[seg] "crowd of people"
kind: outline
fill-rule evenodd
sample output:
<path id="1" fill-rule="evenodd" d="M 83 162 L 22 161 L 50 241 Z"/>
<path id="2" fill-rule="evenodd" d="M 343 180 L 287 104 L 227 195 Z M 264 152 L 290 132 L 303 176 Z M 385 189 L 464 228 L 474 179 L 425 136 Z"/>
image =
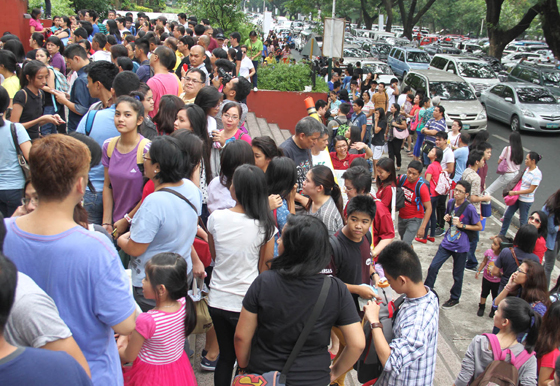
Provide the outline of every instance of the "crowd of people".
<path id="1" fill-rule="evenodd" d="M 281 59 L 280 45 L 289 52 L 290 42 L 271 35 L 263 42 L 254 30 L 244 40 L 237 31 L 228 35 L 193 16 L 178 14 L 178 22 L 110 12 L 104 23 L 94 10 L 80 10 L 76 16 L 53 16 L 53 27 L 43 31 L 39 11 L 32 11 L 30 48 L 26 54 L 19 37 L 6 33 L 0 40 L 0 210 L 3 216 L 0 232 L 0 374 L 1 384 L 197 385 L 191 361 L 195 352 L 186 339 L 191 333 L 206 334 L 200 369 L 214 372 L 215 386 L 231 385 L 235 369 L 237 385 L 271 371 L 285 371 L 286 385 L 341 384 L 352 367 L 372 369 L 367 385 L 432 385 L 435 375 L 440 305 L 434 287 L 441 265 L 453 256 L 453 285 L 442 309 L 458 306 L 465 270 L 483 274 L 478 316 L 483 317 L 490 292 L 494 332 L 474 337 L 454 384 L 463 386 L 495 373 L 494 360 L 510 362 L 518 369 L 517 385 L 560 385 L 559 282 L 549 291 L 550 279 L 558 251 L 556 238 L 560 221 L 560 189 L 538 210 L 531 211 L 535 191 L 544 179 L 537 165 L 541 158 L 535 151 L 524 156 L 519 133 L 513 132 L 498 160 L 500 177 L 485 189 L 492 148 L 484 132 L 471 139 L 458 120 L 448 130 L 439 98 L 400 89 L 396 79 L 388 86 L 347 66 L 344 77 L 335 67 L 328 96 L 316 102 L 316 114 L 299 119 L 292 136 L 279 145 L 269 136 L 251 138 L 246 123 L 248 94 L 258 89 L 256 71 L 262 58 Z M 501 229 L 479 263 L 476 252 L 491 195 L 503 188 L 508 205 Z M 425 277 L 414 244 L 440 243 Z M 507 236 L 512 217 L 519 209 L 521 226 L 512 239 Z M 388 286 L 403 296 L 391 303 L 385 291 Z M 405 165 L 400 152 L 409 150 L 414 160 Z M 398 302 L 396 318 L 387 317 L 388 310 Z M 367 362 L 371 351 L 376 352 L 376 363 Z"/>

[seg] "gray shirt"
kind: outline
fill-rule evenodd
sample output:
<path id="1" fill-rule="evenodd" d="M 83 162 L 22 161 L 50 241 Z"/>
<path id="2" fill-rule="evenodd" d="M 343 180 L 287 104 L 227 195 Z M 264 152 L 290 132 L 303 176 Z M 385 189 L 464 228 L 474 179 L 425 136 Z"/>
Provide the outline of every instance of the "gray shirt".
<path id="1" fill-rule="evenodd" d="M 4 332 L 4 337 L 8 343 L 17 346 L 38 348 L 42 347 L 48 343 L 58 340 L 67 338 L 72 336 L 71 331 L 60 317 L 56 306 L 52 298 L 47 295 L 30 277 L 18 271 L 18 280 L 17 284 L 14 304 L 7 322 Z"/>
<path id="2" fill-rule="evenodd" d="M 455 382 L 455 386 L 467 386 L 470 382 L 478 377 L 494 359 L 488 338 L 482 335 L 477 335 L 472 341 L 468 348 L 462 363 L 462 367 Z M 519 370 L 519 386 L 537 386 L 537 359 L 533 355 L 528 361 L 523 364 Z M 513 354 L 517 356 L 524 350 L 524 346 L 518 343 L 510 348 Z"/>
<path id="3" fill-rule="evenodd" d="M 316 213 L 308 212 L 308 214 L 321 220 L 326 226 L 328 230 L 329 236 L 334 235 L 337 231 L 343 227 L 343 221 L 340 213 L 332 197 L 328 197 L 330 198 L 320 207 Z"/>

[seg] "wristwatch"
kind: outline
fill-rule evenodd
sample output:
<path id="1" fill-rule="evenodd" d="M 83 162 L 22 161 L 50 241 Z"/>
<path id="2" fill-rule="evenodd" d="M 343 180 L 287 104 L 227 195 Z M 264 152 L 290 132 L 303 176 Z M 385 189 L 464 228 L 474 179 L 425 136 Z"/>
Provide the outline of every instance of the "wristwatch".
<path id="1" fill-rule="evenodd" d="M 466 230 L 466 224 L 463 224 L 462 227 L 463 230 Z"/>
<path id="2" fill-rule="evenodd" d="M 378 328 L 384 329 L 383 328 L 383 327 L 382 323 L 378 322 L 374 323 L 371 323 L 371 329 Z"/>

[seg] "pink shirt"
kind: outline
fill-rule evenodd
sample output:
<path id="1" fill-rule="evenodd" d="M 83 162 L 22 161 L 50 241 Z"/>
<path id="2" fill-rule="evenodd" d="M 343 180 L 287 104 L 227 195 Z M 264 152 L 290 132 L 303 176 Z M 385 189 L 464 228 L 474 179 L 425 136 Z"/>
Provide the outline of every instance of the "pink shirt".
<path id="1" fill-rule="evenodd" d="M 154 110 L 148 114 L 152 119 L 157 113 L 159 108 L 159 104 L 162 96 L 167 94 L 172 95 L 178 96 L 179 90 L 179 85 L 177 76 L 173 73 L 168 73 L 164 74 L 157 74 L 150 78 L 147 82 L 147 84 L 150 88 L 152 90 L 154 103 Z"/>
<path id="2" fill-rule="evenodd" d="M 30 27 L 35 27 L 35 32 L 39 32 L 43 31 L 44 27 L 43 26 L 39 21 L 32 18 L 31 18 L 29 22 Z"/>

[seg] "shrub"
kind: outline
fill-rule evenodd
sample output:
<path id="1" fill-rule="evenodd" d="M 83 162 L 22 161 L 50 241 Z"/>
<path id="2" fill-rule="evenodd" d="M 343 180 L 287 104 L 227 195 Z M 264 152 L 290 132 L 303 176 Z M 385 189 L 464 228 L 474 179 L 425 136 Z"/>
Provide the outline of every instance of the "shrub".
<path id="1" fill-rule="evenodd" d="M 304 91 L 305 86 L 311 86 L 312 82 L 311 78 L 312 74 L 309 65 L 299 63 L 294 65 L 292 64 L 277 63 L 272 65 L 260 66 L 258 70 L 258 77 L 259 89 L 267 90 L 290 91 Z M 316 85 L 313 89 L 314 92 L 328 92 L 328 85 L 322 77 L 316 77 Z"/>
<path id="2" fill-rule="evenodd" d="M 66 16 L 76 14 L 73 8 L 70 0 L 51 0 L 51 16 Z M 31 13 L 32 9 L 36 8 L 39 9 L 43 6 L 45 12 L 44 1 L 42 0 L 29 0 L 28 5 L 28 12 Z M 44 17 L 44 15 L 41 16 Z"/>

